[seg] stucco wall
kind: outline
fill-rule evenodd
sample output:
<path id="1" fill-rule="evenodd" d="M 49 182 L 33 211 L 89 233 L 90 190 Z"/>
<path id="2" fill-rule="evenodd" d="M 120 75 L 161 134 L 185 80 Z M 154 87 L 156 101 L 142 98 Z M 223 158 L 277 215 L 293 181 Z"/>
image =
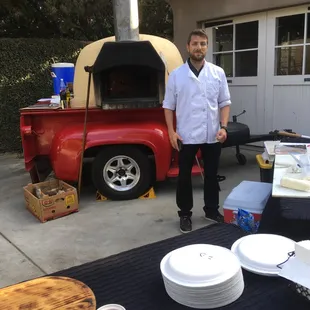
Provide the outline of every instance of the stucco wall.
<path id="1" fill-rule="evenodd" d="M 212 20 L 227 17 L 246 14 L 250 13 L 275 9 L 309 3 L 309 1 L 295 0 L 220 0 L 167 0 L 172 6 L 174 17 L 174 42 L 181 52 L 183 58 L 187 57 L 186 46 L 186 40 L 189 32 L 193 29 L 197 27 L 197 22 L 201 21 Z"/>

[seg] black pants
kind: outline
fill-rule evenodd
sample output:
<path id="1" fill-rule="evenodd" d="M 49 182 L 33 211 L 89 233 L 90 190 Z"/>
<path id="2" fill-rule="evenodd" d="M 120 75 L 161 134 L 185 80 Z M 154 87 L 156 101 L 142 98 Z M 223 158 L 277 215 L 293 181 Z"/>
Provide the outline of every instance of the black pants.
<path id="1" fill-rule="evenodd" d="M 217 178 L 218 169 L 222 145 L 218 142 L 213 144 L 184 144 L 179 154 L 179 173 L 177 185 L 176 202 L 180 211 L 178 212 L 179 216 L 192 216 L 193 201 L 192 178 L 192 169 L 195 157 L 199 149 L 201 150 L 203 162 L 204 162 L 204 202 L 205 204 L 204 209 L 207 214 L 214 214 L 218 212 L 219 204 L 219 186 Z"/>

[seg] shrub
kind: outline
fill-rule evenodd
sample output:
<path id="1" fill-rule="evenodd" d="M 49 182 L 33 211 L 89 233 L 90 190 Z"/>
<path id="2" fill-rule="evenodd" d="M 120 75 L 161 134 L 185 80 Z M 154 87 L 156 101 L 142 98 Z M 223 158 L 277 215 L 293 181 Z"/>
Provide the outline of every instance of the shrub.
<path id="1" fill-rule="evenodd" d="M 55 62 L 71 62 L 75 63 L 79 52 L 87 43 L 83 42 L 63 39 L 16 39 L 4 38 L 0 40 L 0 133 L 0 151 L 11 152 L 22 151 L 19 123 L 19 109 L 33 104 L 40 98 L 50 97 L 53 91 L 51 73 L 50 75 L 51 64 Z"/>

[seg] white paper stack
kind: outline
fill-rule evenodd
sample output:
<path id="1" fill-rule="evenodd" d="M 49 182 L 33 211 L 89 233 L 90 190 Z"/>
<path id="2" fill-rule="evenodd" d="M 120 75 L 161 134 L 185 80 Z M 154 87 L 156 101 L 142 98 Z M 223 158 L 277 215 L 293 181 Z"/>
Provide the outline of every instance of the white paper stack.
<path id="1" fill-rule="evenodd" d="M 212 309 L 225 306 L 235 301 L 242 295 L 244 288 L 244 283 L 242 271 L 240 263 L 237 257 L 229 250 L 225 248 L 217 246 L 205 244 L 195 244 L 175 250 L 167 254 L 162 260 L 160 266 L 164 284 L 168 295 L 174 300 L 180 304 L 197 309 Z"/>

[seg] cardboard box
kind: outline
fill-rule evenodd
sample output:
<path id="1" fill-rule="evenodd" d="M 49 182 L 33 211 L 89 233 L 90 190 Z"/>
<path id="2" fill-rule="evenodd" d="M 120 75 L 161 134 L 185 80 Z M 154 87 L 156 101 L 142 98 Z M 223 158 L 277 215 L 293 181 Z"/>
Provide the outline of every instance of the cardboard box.
<path id="1" fill-rule="evenodd" d="M 78 211 L 79 209 L 77 192 L 75 188 L 64 182 L 56 179 L 52 179 L 47 181 L 39 183 L 33 184 L 29 184 L 24 187 L 24 195 L 26 204 L 26 208 L 36 217 L 43 223 L 54 219 L 59 218 Z M 40 193 L 39 199 L 36 192 Z"/>

